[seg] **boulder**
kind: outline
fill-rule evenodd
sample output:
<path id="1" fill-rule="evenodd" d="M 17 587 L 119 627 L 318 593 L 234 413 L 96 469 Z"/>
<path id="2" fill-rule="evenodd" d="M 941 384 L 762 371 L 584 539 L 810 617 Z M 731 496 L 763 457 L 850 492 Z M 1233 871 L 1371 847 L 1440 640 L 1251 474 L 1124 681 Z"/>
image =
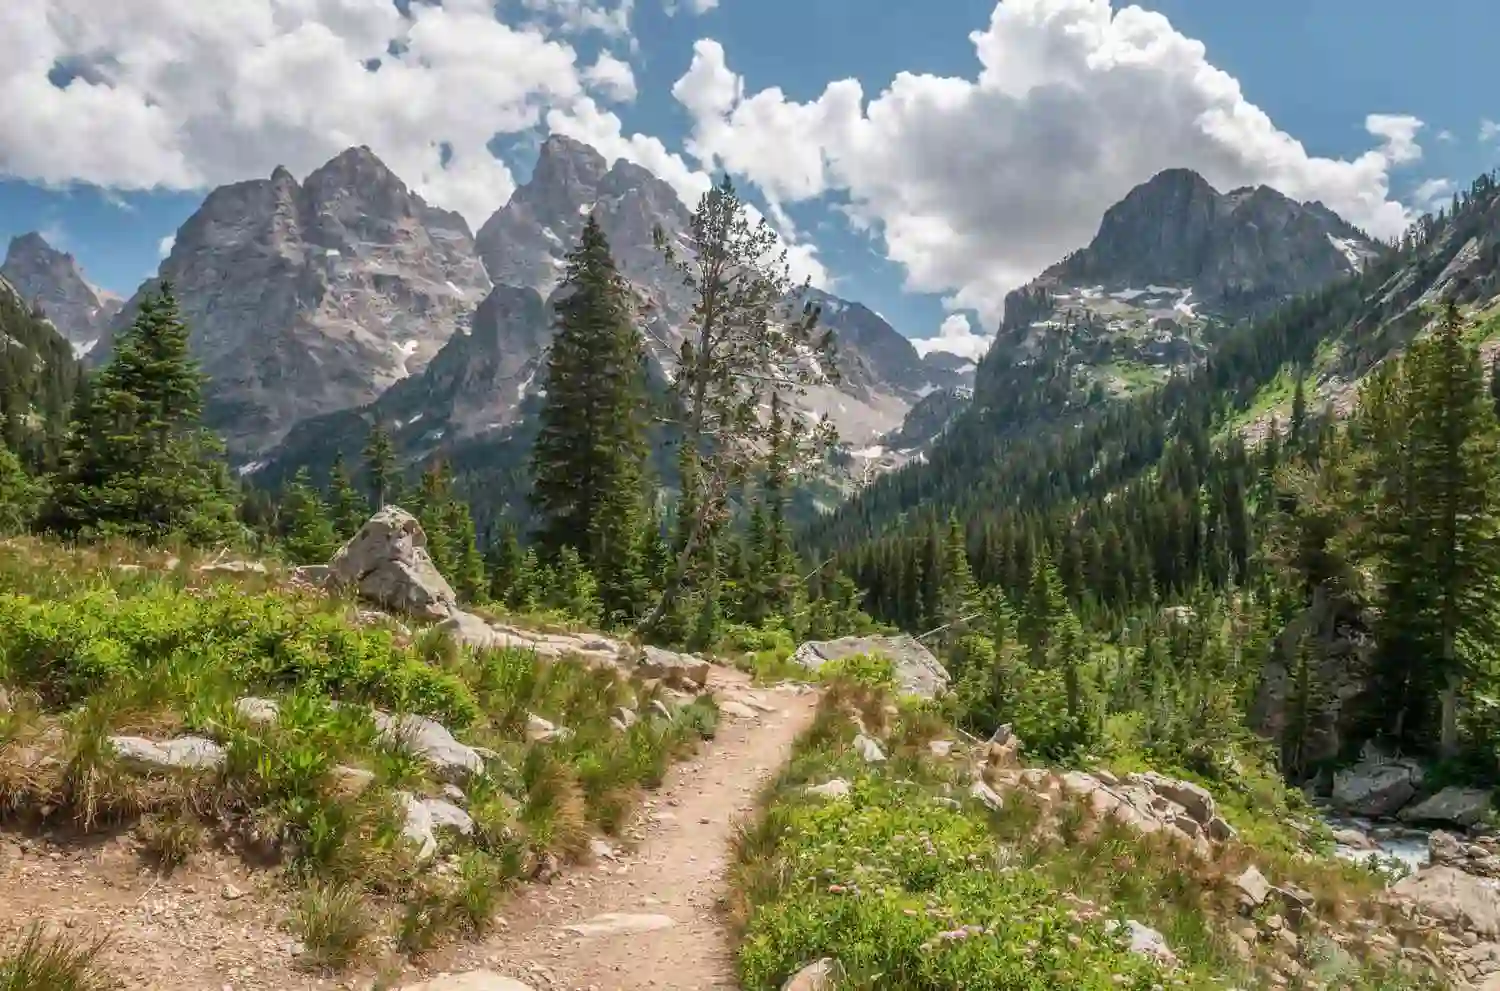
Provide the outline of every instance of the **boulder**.
<path id="1" fill-rule="evenodd" d="M 812 796 L 831 799 L 843 799 L 848 797 L 852 790 L 851 784 L 845 779 L 837 778 L 820 785 L 805 787 L 805 793 Z"/>
<path id="2" fill-rule="evenodd" d="M 441 974 L 417 984 L 405 985 L 399 991 L 534 991 L 531 986 L 487 969 L 458 974 Z"/>
<path id="3" fill-rule="evenodd" d="M 1157 931 L 1135 920 L 1126 920 L 1124 925 L 1129 942 L 1128 947 L 1130 951 L 1139 955 L 1150 957 L 1165 965 L 1175 965 L 1177 958 L 1166 942 L 1165 937 Z M 1118 921 L 1111 920 L 1105 924 L 1105 932 L 1113 932 L 1120 928 Z"/>
<path id="4" fill-rule="evenodd" d="M 360 597 L 384 607 L 420 618 L 439 620 L 458 612 L 456 594 L 434 565 L 426 547 L 426 536 L 415 516 L 397 507 L 388 506 L 373 516 L 348 543 L 343 546 L 329 562 L 329 582 L 338 587 L 355 591 Z"/>
<path id="5" fill-rule="evenodd" d="M 636 662 L 638 673 L 645 678 L 659 680 L 672 687 L 687 691 L 699 691 L 707 684 L 711 666 L 708 661 L 691 654 L 686 654 L 651 646 L 644 646 Z"/>
<path id="6" fill-rule="evenodd" d="M 1420 908 L 1424 913 L 1465 932 L 1473 932 L 1489 940 L 1500 936 L 1500 881 L 1472 876 L 1447 865 L 1439 865 L 1426 868 L 1397 882 L 1391 890 L 1394 895 Z"/>
<path id="7" fill-rule="evenodd" d="M 419 799 L 408 793 L 397 793 L 398 799 L 404 803 L 403 836 L 418 847 L 418 859 L 425 862 L 436 853 L 438 833 L 447 829 L 465 836 L 472 835 L 474 828 L 473 819 L 464 810 L 447 801 L 438 799 Z"/>
<path id="8" fill-rule="evenodd" d="M 949 683 L 949 675 L 934 655 L 910 635 L 849 637 L 831 641 L 811 641 L 803 643 L 794 654 L 792 661 L 815 673 L 827 662 L 857 655 L 885 656 L 893 662 L 896 682 L 903 693 L 931 698 L 943 691 Z"/>
<path id="9" fill-rule="evenodd" d="M 834 991 L 841 975 L 841 969 L 836 961 L 831 958 L 824 958 L 801 969 L 783 984 L 781 991 Z"/>
<path id="10" fill-rule="evenodd" d="M 1351 814 L 1369 817 L 1381 817 L 1393 815 L 1405 806 L 1415 794 L 1420 780 L 1419 772 L 1410 764 L 1402 762 L 1380 764 L 1365 763 L 1337 772 L 1334 777 L 1332 800 L 1336 807 Z"/>
<path id="11" fill-rule="evenodd" d="M 129 769 L 141 773 L 157 773 L 184 770 L 213 770 L 222 766 L 227 758 L 224 750 L 218 743 L 199 737 L 187 736 L 159 743 L 139 737 L 123 736 L 111 736 L 109 740 L 120 762 Z"/>
<path id="12" fill-rule="evenodd" d="M 254 725 L 267 725 L 276 723 L 279 717 L 279 704 L 273 700 L 254 697 L 246 697 L 236 701 L 235 710 L 241 719 Z"/>
<path id="13" fill-rule="evenodd" d="M 1215 842 L 1227 842 L 1237 838 L 1237 830 L 1229 823 L 1221 817 L 1215 816 L 1205 825 L 1205 831 L 1209 839 Z"/>
<path id="14" fill-rule="evenodd" d="M 480 617 L 463 610 L 457 610 L 437 625 L 437 629 L 448 634 L 457 643 L 476 649 L 501 649 L 515 647 L 532 650 L 534 645 L 529 641 L 493 627 Z"/>
<path id="15" fill-rule="evenodd" d="M 1199 785 L 1149 772 L 1140 776 L 1155 792 L 1182 807 L 1199 825 L 1207 825 L 1215 816 L 1215 805 L 1211 794 Z"/>
<path id="16" fill-rule="evenodd" d="M 998 793 L 982 780 L 977 779 L 971 784 L 970 795 L 994 812 L 1003 809 L 1003 799 Z"/>
<path id="17" fill-rule="evenodd" d="M 1449 824 L 1467 828 L 1481 820 L 1490 807 L 1492 794 L 1487 790 L 1449 787 L 1422 801 L 1401 810 L 1398 817 L 1405 822 L 1422 823 Z"/>
<path id="18" fill-rule="evenodd" d="M 200 566 L 196 569 L 199 573 L 208 574 L 258 574 L 263 575 L 268 573 L 267 567 L 261 562 L 241 560 L 223 560 L 209 562 Z"/>
<path id="19" fill-rule="evenodd" d="M 376 710 L 370 713 L 383 742 L 399 744 L 425 759 L 442 781 L 461 784 L 474 775 L 483 773 L 485 769 L 484 761 L 477 751 L 457 741 L 445 727 L 431 719 L 414 715 L 395 716 Z"/>
<path id="20" fill-rule="evenodd" d="M 323 588 L 330 582 L 331 570 L 328 565 L 305 565 L 295 568 L 292 575 L 293 581 L 316 588 Z"/>
<path id="21" fill-rule="evenodd" d="M 863 734 L 858 734 L 852 743 L 856 751 L 866 763 L 872 764 L 885 762 L 887 757 L 877 741 Z"/>
<path id="22" fill-rule="evenodd" d="M 1253 910 L 1263 905 L 1270 896 L 1272 887 L 1260 870 L 1252 864 L 1233 882 L 1239 894 L 1240 903 L 1243 907 Z"/>

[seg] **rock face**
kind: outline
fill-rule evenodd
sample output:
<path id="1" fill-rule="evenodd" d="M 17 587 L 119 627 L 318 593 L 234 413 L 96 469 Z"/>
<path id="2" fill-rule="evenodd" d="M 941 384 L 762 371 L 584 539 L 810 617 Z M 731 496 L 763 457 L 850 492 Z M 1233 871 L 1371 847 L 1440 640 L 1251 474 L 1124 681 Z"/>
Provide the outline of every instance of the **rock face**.
<path id="1" fill-rule="evenodd" d="M 352 589 L 361 597 L 389 609 L 421 618 L 444 619 L 459 611 L 455 593 L 435 567 L 426 548 L 426 536 L 415 517 L 398 507 L 387 506 L 370 519 L 354 537 L 337 552 L 329 564 L 329 580 L 337 587 Z"/>
<path id="2" fill-rule="evenodd" d="M 85 354 L 95 345 L 124 303 L 119 298 L 88 283 L 72 255 L 56 250 L 40 234 L 32 232 L 15 237 L 10 242 L 0 274 L 15 287 L 28 304 L 38 307 L 72 345 L 76 354 Z"/>
<path id="3" fill-rule="evenodd" d="M 422 370 L 449 338 L 465 329 L 474 310 L 492 287 L 461 217 L 427 205 L 366 148 L 350 148 L 300 182 L 280 168 L 269 177 L 218 188 L 178 231 L 172 252 L 115 323 L 116 330 L 129 318 L 142 295 L 170 279 L 192 333 L 191 345 L 210 381 L 205 396 L 205 421 L 225 436 L 232 454 L 246 459 L 270 448 L 300 419 L 371 402 L 390 385 Z M 103 344 L 92 353 L 102 357 L 108 350 Z"/>
<path id="4" fill-rule="evenodd" d="M 1426 868 L 1398 882 L 1391 889 L 1395 896 L 1409 901 L 1428 915 L 1459 929 L 1493 939 L 1500 936 L 1500 881 L 1474 876 L 1445 865 Z"/>
<path id="5" fill-rule="evenodd" d="M 1468 827 L 1480 821 L 1491 806 L 1491 793 L 1486 790 L 1449 787 L 1422 801 L 1401 810 L 1398 817 L 1403 821 L 1417 823 L 1440 823 Z"/>
<path id="6" fill-rule="evenodd" d="M 934 655 L 912 637 L 905 635 L 891 636 L 847 637 L 832 641 L 810 641 L 802 644 L 793 656 L 793 661 L 815 673 L 827 662 L 858 655 L 885 656 L 894 663 L 897 684 L 904 693 L 930 698 L 941 692 L 949 683 L 949 675 Z"/>
<path id="7" fill-rule="evenodd" d="M 1421 768 L 1413 762 L 1403 760 L 1386 763 L 1363 763 L 1335 773 L 1332 798 L 1335 807 L 1351 814 L 1370 817 L 1381 817 L 1394 815 L 1411 801 L 1421 783 Z"/>

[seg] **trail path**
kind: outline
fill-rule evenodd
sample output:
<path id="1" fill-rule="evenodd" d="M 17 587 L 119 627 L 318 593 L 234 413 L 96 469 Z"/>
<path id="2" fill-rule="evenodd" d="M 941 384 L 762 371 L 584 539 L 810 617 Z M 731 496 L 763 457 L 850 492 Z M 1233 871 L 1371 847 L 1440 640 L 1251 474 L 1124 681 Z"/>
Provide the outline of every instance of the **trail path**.
<path id="1" fill-rule="evenodd" d="M 743 675 L 715 668 L 712 683 L 724 711 L 717 737 L 694 760 L 674 766 L 660 790 L 651 794 L 644 809 L 643 841 L 638 848 L 575 871 L 547 887 L 530 887 L 502 912 L 506 925 L 487 944 L 465 948 L 444 969 L 454 973 L 483 966 L 516 978 L 541 991 L 704 991 L 737 987 L 729 944 L 719 912 L 734 825 L 742 814 L 752 809 L 759 790 L 787 763 L 795 736 L 812 723 L 818 695 L 788 687 L 751 691 Z"/>

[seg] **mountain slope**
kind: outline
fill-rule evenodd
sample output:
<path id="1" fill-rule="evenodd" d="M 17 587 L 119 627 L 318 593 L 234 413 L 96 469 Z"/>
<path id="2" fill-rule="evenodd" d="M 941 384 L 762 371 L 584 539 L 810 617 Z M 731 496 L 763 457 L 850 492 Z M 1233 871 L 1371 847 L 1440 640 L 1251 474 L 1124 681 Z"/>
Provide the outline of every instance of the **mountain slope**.
<path id="1" fill-rule="evenodd" d="M 10 243 L 0 273 L 29 305 L 38 307 L 80 354 L 87 353 L 105 332 L 111 320 L 123 305 L 123 300 L 88 283 L 72 255 L 54 249 L 41 234 L 33 232 L 14 237 Z"/>
<path id="2" fill-rule="evenodd" d="M 49 321 L 36 315 L 35 308 L 4 278 L 0 276 L 0 440 L 34 466 L 46 466 L 58 453 L 71 403 L 83 377 L 70 345 Z"/>
<path id="3" fill-rule="evenodd" d="M 392 385 L 422 370 L 453 335 L 463 328 L 491 286 L 462 217 L 426 205 L 367 148 L 350 148 L 299 182 L 280 167 L 268 178 L 217 188 L 178 232 L 173 251 L 115 322 L 127 321 L 143 294 L 170 280 L 192 332 L 192 347 L 210 381 L 206 393 L 206 422 L 225 436 L 233 456 L 244 458 L 269 449 L 303 418 L 369 403 Z"/>

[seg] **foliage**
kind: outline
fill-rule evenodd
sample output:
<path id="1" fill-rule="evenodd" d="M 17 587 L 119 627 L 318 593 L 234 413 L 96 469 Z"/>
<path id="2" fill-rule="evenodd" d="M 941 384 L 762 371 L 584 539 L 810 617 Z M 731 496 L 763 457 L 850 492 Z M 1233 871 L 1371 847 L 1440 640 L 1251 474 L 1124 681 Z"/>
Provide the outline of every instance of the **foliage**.
<path id="1" fill-rule="evenodd" d="M 15 944 L 0 959 L 0 991 L 104 991 L 114 985 L 98 964 L 98 958 L 106 945 L 103 939 L 83 945 L 63 934 L 48 936 L 39 924 L 33 924 Z"/>

